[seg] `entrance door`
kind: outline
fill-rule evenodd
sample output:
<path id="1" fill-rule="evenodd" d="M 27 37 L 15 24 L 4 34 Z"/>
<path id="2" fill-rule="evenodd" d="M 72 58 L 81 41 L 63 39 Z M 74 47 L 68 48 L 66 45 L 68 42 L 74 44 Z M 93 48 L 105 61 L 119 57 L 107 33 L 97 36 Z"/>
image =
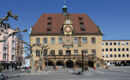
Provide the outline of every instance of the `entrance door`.
<path id="1" fill-rule="evenodd" d="M 73 68 L 74 64 L 72 60 L 68 60 L 66 63 L 66 67 L 69 68 Z"/>
<path id="2" fill-rule="evenodd" d="M 94 62 L 92 61 L 88 61 L 88 66 L 93 67 L 94 67 Z"/>
<path id="3" fill-rule="evenodd" d="M 66 55 L 71 55 L 71 50 L 66 50 Z"/>

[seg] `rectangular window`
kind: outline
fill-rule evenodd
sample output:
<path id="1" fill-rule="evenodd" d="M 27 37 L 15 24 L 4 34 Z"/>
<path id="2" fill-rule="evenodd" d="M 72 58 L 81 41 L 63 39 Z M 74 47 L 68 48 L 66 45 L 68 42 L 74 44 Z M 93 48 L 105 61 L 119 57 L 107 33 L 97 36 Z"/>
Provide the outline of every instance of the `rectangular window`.
<path id="1" fill-rule="evenodd" d="M 36 38 L 36 44 L 40 44 L 40 38 Z"/>
<path id="2" fill-rule="evenodd" d="M 116 45 L 116 42 L 114 42 L 114 45 Z"/>
<path id="3" fill-rule="evenodd" d="M 106 50 L 107 51 L 108 51 L 107 47 Z"/>
<path id="4" fill-rule="evenodd" d="M 105 44 L 106 45 L 108 45 L 107 41 Z"/>
<path id="5" fill-rule="evenodd" d="M 80 20 L 83 20 L 83 18 L 81 17 L 77 18 Z"/>
<path id="6" fill-rule="evenodd" d="M 129 54 L 125 55 L 128 57 L 129 57 Z"/>
<path id="7" fill-rule="evenodd" d="M 53 24 L 50 22 L 48 22 L 47 25 L 50 26 Z"/>
<path id="8" fill-rule="evenodd" d="M 40 50 L 36 50 L 36 56 L 40 56 Z"/>
<path id="9" fill-rule="evenodd" d="M 15 53 L 15 48 L 12 47 L 12 48 L 11 52 L 14 53 Z"/>
<path id="10" fill-rule="evenodd" d="M 116 48 L 114 48 L 114 51 L 116 51 Z"/>
<path id="11" fill-rule="evenodd" d="M 51 32 L 51 29 L 47 29 L 47 32 Z"/>
<path id="12" fill-rule="evenodd" d="M 104 52 L 104 49 L 101 50 Z"/>
<path id="13" fill-rule="evenodd" d="M 59 50 L 59 55 L 63 55 L 63 50 Z"/>
<path id="14" fill-rule="evenodd" d="M 12 54 L 11 59 L 14 60 L 15 56 L 13 55 Z"/>
<path id="15" fill-rule="evenodd" d="M 110 48 L 110 51 L 112 51 L 112 48 Z"/>
<path id="16" fill-rule="evenodd" d="M 52 18 L 50 17 L 48 17 L 48 20 L 52 20 Z"/>
<path id="17" fill-rule="evenodd" d="M 47 44 L 47 38 L 43 38 L 43 43 Z"/>
<path id="18" fill-rule="evenodd" d="M 123 49 L 122 47 L 122 51 L 125 51 L 124 47 Z"/>
<path id="19" fill-rule="evenodd" d="M 127 41 L 126 44 L 127 45 L 129 45 Z"/>
<path id="20" fill-rule="evenodd" d="M 117 56 L 115 53 L 114 55 L 115 59 Z"/>
<path id="21" fill-rule="evenodd" d="M 14 37 L 16 36 L 12 35 L 12 39 L 14 39 Z"/>
<path id="22" fill-rule="evenodd" d="M 125 57 L 125 54 L 122 54 L 122 57 Z"/>
<path id="23" fill-rule="evenodd" d="M 7 52 L 5 51 L 7 51 L 7 47 L 4 46 L 3 49 L 3 51 Z"/>
<path id="24" fill-rule="evenodd" d="M 118 42 L 118 45 L 120 45 L 120 42 Z"/>
<path id="25" fill-rule="evenodd" d="M 106 54 L 106 58 L 108 58 L 108 54 Z"/>
<path id="26" fill-rule="evenodd" d="M 104 54 L 102 56 L 104 59 Z"/>
<path id="27" fill-rule="evenodd" d="M 74 55 L 77 55 L 78 54 L 78 50 L 74 50 Z"/>
<path id="28" fill-rule="evenodd" d="M 118 57 L 121 57 L 120 53 L 119 55 L 118 53 Z"/>
<path id="29" fill-rule="evenodd" d="M 111 53 L 110 56 L 111 57 L 113 57 Z"/>
<path id="30" fill-rule="evenodd" d="M 16 41 L 12 40 L 12 46 L 15 46 L 15 42 Z"/>
<path id="31" fill-rule="evenodd" d="M 80 22 L 80 26 L 84 26 L 84 23 L 82 22 Z"/>
<path id="32" fill-rule="evenodd" d="M 55 50 L 51 50 L 50 54 L 54 56 L 55 54 Z"/>
<path id="33" fill-rule="evenodd" d="M 129 51 L 129 48 L 126 48 L 126 51 Z"/>
<path id="34" fill-rule="evenodd" d="M 59 38 L 59 44 L 62 44 L 63 42 L 62 38 Z"/>
<path id="35" fill-rule="evenodd" d="M 120 51 L 120 48 L 118 48 L 118 51 Z"/>
<path id="36" fill-rule="evenodd" d="M 4 53 L 3 55 L 3 59 L 6 59 L 7 54 Z"/>
<path id="37" fill-rule="evenodd" d="M 95 56 L 96 56 L 96 50 L 94 49 L 92 49 L 92 55 Z"/>
<path id="38" fill-rule="evenodd" d="M 55 38 L 53 36 L 51 39 L 51 44 L 55 44 Z"/>
<path id="39" fill-rule="evenodd" d="M 78 43 L 78 38 L 76 37 L 74 37 L 74 43 Z"/>
<path id="40" fill-rule="evenodd" d="M 122 46 L 123 45 L 126 43 L 122 42 Z"/>
<path id="41" fill-rule="evenodd" d="M 87 38 L 82 38 L 82 43 L 87 43 Z"/>
<path id="42" fill-rule="evenodd" d="M 88 53 L 88 50 L 82 50 L 82 53 Z"/>
<path id="43" fill-rule="evenodd" d="M 104 45 L 104 42 L 102 42 L 102 45 Z"/>
<path id="44" fill-rule="evenodd" d="M 109 44 L 112 45 L 112 42 Z"/>
<path id="45" fill-rule="evenodd" d="M 80 31 L 85 32 L 85 29 L 83 28 L 80 29 L 82 30 Z"/>
<path id="46" fill-rule="evenodd" d="M 92 44 L 95 44 L 96 42 L 95 38 L 94 37 L 92 38 L 91 39 Z"/>
<path id="47" fill-rule="evenodd" d="M 47 54 L 47 49 L 44 49 L 42 52 L 42 53 L 45 57 Z"/>
<path id="48" fill-rule="evenodd" d="M 66 50 L 66 55 L 71 55 L 71 51 L 70 50 Z"/>

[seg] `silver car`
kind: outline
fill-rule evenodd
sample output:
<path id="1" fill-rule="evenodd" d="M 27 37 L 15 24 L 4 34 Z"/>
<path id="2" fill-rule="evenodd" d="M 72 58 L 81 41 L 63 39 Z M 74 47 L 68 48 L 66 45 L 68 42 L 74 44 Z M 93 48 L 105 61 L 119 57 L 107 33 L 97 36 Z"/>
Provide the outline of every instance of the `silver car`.
<path id="1" fill-rule="evenodd" d="M 0 80 L 4 80 L 8 79 L 8 76 L 2 73 L 0 73 Z"/>

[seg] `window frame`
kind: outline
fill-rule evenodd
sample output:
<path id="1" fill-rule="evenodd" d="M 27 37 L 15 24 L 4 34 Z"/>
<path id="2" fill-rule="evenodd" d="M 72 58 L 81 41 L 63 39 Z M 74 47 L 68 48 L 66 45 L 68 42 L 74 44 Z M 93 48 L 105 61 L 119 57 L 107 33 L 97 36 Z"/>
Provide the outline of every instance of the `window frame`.
<path id="1" fill-rule="evenodd" d="M 48 43 L 47 38 L 43 38 L 43 43 L 46 44 Z"/>
<path id="2" fill-rule="evenodd" d="M 87 37 L 82 37 L 82 43 L 87 43 Z"/>
<path id="3" fill-rule="evenodd" d="M 94 44 L 96 43 L 96 38 L 94 37 L 91 38 L 91 43 Z"/>
<path id="4" fill-rule="evenodd" d="M 40 38 L 36 38 L 36 44 L 40 44 Z"/>
<path id="5" fill-rule="evenodd" d="M 51 37 L 51 44 L 55 44 L 55 37 Z"/>

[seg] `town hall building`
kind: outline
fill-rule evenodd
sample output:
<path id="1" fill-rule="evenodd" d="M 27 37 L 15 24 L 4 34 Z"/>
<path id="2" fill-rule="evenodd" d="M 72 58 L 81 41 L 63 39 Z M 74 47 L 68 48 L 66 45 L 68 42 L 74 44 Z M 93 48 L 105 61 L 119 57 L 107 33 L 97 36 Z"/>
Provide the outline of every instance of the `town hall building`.
<path id="1" fill-rule="evenodd" d="M 38 65 L 37 63 L 40 58 L 38 57 L 46 54 L 47 56 L 47 60 L 43 66 L 42 67 L 49 65 L 50 66 L 56 66 L 71 67 L 78 66 L 76 67 L 81 67 L 82 65 L 82 54 L 85 53 L 86 55 L 85 61 L 88 66 L 92 67 L 96 66 L 98 67 L 102 67 L 103 60 L 102 59 L 102 35 L 103 35 L 99 28 L 91 19 L 87 14 L 68 13 L 67 8 L 65 5 L 62 9 L 63 12 L 58 14 L 57 13 L 47 14 L 42 14 L 41 16 L 36 23 L 32 28 L 32 33 L 31 31 L 30 37 L 31 45 L 36 44 L 42 44 L 49 47 L 49 49 L 44 51 L 39 47 L 38 46 L 33 48 L 33 56 L 35 68 L 36 69 Z"/>

